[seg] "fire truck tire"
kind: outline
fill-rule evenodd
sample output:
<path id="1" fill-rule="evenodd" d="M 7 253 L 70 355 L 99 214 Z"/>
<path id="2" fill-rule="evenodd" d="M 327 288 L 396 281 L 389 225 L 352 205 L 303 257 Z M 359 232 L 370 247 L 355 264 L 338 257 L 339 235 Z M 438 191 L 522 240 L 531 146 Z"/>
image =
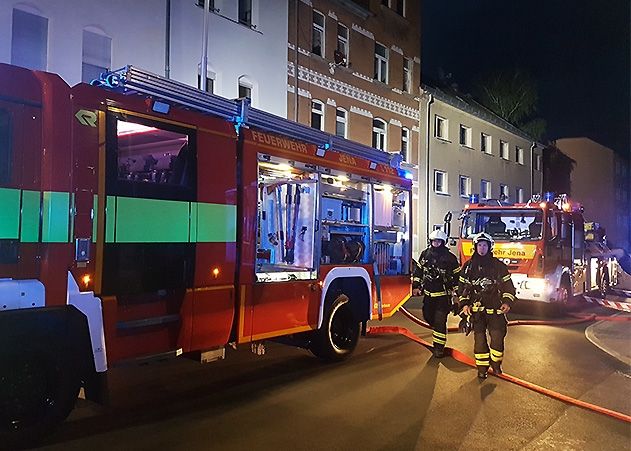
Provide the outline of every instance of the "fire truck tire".
<path id="1" fill-rule="evenodd" d="M 50 353 L 43 349 L 29 347 L 0 355 L 0 448 L 8 443 L 10 447 L 24 447 L 34 443 L 64 421 L 74 406 L 80 390 L 80 379 L 73 364 L 62 355 Z"/>
<path id="2" fill-rule="evenodd" d="M 319 358 L 326 361 L 340 361 L 346 359 L 351 355 L 358 343 L 360 332 L 360 322 L 356 319 L 351 306 L 349 298 L 345 295 L 341 294 L 331 303 L 325 309 L 325 317 L 321 328 L 313 333 L 309 348 L 312 353 Z"/>
<path id="3" fill-rule="evenodd" d="M 560 285 L 560 289 L 559 298 L 555 304 L 556 308 L 553 313 L 556 315 L 563 316 L 571 310 L 576 307 L 576 303 L 577 299 L 572 292 L 572 288 L 570 280 L 567 276 L 563 276 Z"/>

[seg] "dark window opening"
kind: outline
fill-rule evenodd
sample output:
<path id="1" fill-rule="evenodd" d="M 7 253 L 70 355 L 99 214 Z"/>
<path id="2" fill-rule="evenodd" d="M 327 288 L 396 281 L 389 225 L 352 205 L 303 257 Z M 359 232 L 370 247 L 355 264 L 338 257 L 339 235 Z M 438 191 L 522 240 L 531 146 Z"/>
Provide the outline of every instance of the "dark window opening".
<path id="1" fill-rule="evenodd" d="M 238 11 L 239 23 L 249 26 L 253 25 L 252 24 L 252 0 L 239 0 L 239 7 Z"/>
<path id="2" fill-rule="evenodd" d="M 247 98 L 251 99 L 251 87 L 244 85 L 240 84 L 239 87 L 239 98 Z"/>
<path id="3" fill-rule="evenodd" d="M 0 184 L 7 184 L 10 182 L 12 169 L 12 150 L 11 127 L 11 121 L 8 111 L 0 109 Z"/>
<path id="4" fill-rule="evenodd" d="M 206 92 L 210 93 L 214 93 L 214 79 L 207 77 L 206 80 Z M 197 79 L 197 88 L 201 90 L 201 75 L 198 74 Z"/>
<path id="5" fill-rule="evenodd" d="M 209 0 L 209 9 L 210 11 L 214 11 L 215 9 L 214 0 Z M 205 0 L 197 0 L 197 6 L 198 6 L 202 8 L 204 7 Z"/>

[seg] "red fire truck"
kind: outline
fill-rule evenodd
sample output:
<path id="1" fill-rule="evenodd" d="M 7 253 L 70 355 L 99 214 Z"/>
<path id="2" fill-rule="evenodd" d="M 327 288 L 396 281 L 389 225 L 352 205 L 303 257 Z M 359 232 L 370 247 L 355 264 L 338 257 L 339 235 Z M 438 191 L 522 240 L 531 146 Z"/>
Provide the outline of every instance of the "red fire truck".
<path id="1" fill-rule="evenodd" d="M 491 235 L 495 241 L 493 254 L 507 264 L 519 299 L 549 303 L 562 310 L 577 296 L 593 290 L 600 290 L 604 295 L 610 284 L 616 284 L 617 263 L 610 253 L 600 252 L 588 233 L 588 243 L 586 237 L 582 207 L 565 196 L 546 193 L 543 198 L 536 196 L 527 203 L 511 204 L 497 200 L 479 201 L 476 195 L 472 195 L 461 216 L 460 237 L 458 247 L 462 264 L 473 255 L 472 239 L 475 234 L 485 232 Z"/>
<path id="2" fill-rule="evenodd" d="M 411 182 L 394 156 L 251 108 L 247 99 L 227 100 L 130 66 L 103 77 L 98 86 L 83 84 L 70 87 L 57 75 L 0 64 L 0 356 L 0 432 L 10 437 L 34 436 L 66 418 L 82 386 L 88 399 L 105 399 L 107 370 L 114 365 L 182 355 L 199 356 L 204 362 L 223 357 L 225 345 L 248 343 L 260 352 L 262 340 L 281 339 L 305 346 L 322 359 L 341 360 L 351 354 L 368 320 L 389 316 L 410 297 Z"/>

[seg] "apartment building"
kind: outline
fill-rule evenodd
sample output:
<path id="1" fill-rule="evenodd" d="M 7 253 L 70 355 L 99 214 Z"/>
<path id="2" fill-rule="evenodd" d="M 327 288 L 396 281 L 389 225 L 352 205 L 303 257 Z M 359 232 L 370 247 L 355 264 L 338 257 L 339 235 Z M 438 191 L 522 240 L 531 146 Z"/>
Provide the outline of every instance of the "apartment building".
<path id="1" fill-rule="evenodd" d="M 507 202 L 527 202 L 534 193 L 541 193 L 542 181 L 542 154 L 544 146 L 534 141 L 523 132 L 465 96 L 423 84 L 421 114 L 424 122 L 423 129 L 428 131 L 422 144 L 419 179 L 422 210 L 420 216 L 419 233 L 422 238 L 433 230 L 442 227 L 445 214 L 450 211 L 456 219 L 471 194 L 477 194 L 480 200 L 498 199 Z M 451 235 L 457 236 L 457 221 L 453 221 Z"/>
<path id="2" fill-rule="evenodd" d="M 571 182 L 571 196 L 584 205 L 586 220 L 598 222 L 606 229 L 608 241 L 612 247 L 621 248 L 631 252 L 631 177 L 629 161 L 610 149 L 586 137 L 556 139 L 556 146 L 576 162 L 570 176 Z"/>
<path id="3" fill-rule="evenodd" d="M 93 0 L 30 0 L 0 2 L 0 62 L 57 73 L 70 85 L 96 78 L 100 72 L 131 64 L 194 86 L 201 86 L 201 62 L 204 18 L 203 0 L 146 0 L 134 2 L 119 0 L 104 2 Z M 206 73 L 208 90 L 227 98 L 250 97 L 254 106 L 284 117 L 286 113 L 286 83 L 288 4 L 286 0 L 210 0 Z"/>

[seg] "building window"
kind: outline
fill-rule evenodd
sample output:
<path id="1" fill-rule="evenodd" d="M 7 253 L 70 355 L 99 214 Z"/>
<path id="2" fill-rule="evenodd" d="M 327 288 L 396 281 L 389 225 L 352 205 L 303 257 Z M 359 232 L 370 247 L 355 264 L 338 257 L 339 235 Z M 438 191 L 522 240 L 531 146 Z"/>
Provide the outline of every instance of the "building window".
<path id="1" fill-rule="evenodd" d="M 373 120 L 372 145 L 372 147 L 382 150 L 386 151 L 386 139 L 387 135 L 386 122 L 378 118 Z"/>
<path id="2" fill-rule="evenodd" d="M 248 85 L 243 82 L 239 82 L 239 90 L 238 97 L 241 98 L 247 98 L 251 99 L 252 98 L 251 94 L 252 88 Z"/>
<path id="3" fill-rule="evenodd" d="M 460 145 L 467 147 L 472 147 L 472 131 L 470 127 L 465 126 L 461 124 L 460 126 L 459 139 Z"/>
<path id="4" fill-rule="evenodd" d="M 312 53 L 319 56 L 324 57 L 324 36 L 325 18 L 323 14 L 315 10 L 313 12 L 313 20 L 312 43 Z"/>
<path id="5" fill-rule="evenodd" d="M 537 154 L 536 156 L 535 154 L 534 164 L 535 168 L 533 168 L 537 171 L 541 171 L 541 155 Z"/>
<path id="6" fill-rule="evenodd" d="M 251 98 L 251 93 L 251 89 L 243 84 L 243 91 L 241 83 L 239 86 L 239 97 L 245 97 Z M 207 76 L 206 81 L 206 92 L 210 93 L 214 93 L 214 80 L 213 76 Z M 201 76 L 198 72 L 197 79 L 197 88 L 201 90 Z M 250 90 L 245 96 L 242 96 L 242 94 L 245 94 L 245 89 Z"/>
<path id="7" fill-rule="evenodd" d="M 500 158 L 507 160 L 509 159 L 509 150 L 508 143 L 504 141 L 500 140 L 499 144 L 500 154 Z"/>
<path id="8" fill-rule="evenodd" d="M 412 82 L 413 64 L 413 60 L 408 58 L 404 58 L 403 67 L 403 90 L 408 93 L 412 93 Z"/>
<path id="9" fill-rule="evenodd" d="M 524 197 L 524 190 L 523 188 L 517 187 L 516 190 L 516 202 L 520 203 L 524 203 L 525 202 Z"/>
<path id="10" fill-rule="evenodd" d="M 436 193 L 443 194 L 448 194 L 448 175 L 445 171 L 435 170 L 434 173 L 435 177 L 434 184 L 434 189 Z"/>
<path id="11" fill-rule="evenodd" d="M 209 0 L 209 9 L 210 11 L 214 11 L 215 9 L 215 0 Z M 205 0 L 197 0 L 197 6 L 203 8 L 204 6 Z"/>
<path id="12" fill-rule="evenodd" d="M 347 138 L 347 114 L 346 110 L 337 107 L 336 112 L 336 125 L 335 134 L 340 137 Z"/>
<path id="13" fill-rule="evenodd" d="M 47 49 L 48 19 L 40 16 L 17 9 L 13 9 L 11 44 L 11 63 L 18 66 L 36 70 L 46 70 L 47 66 Z"/>
<path id="14" fill-rule="evenodd" d="M 82 69 L 82 81 L 88 83 L 99 78 L 100 74 L 107 71 L 111 68 L 111 38 L 104 35 L 93 32 L 83 29 Z"/>
<path id="15" fill-rule="evenodd" d="M 374 78 L 379 81 L 386 83 L 388 82 L 388 49 L 384 46 L 378 43 L 375 43 L 375 73 Z"/>
<path id="16" fill-rule="evenodd" d="M 510 196 L 509 191 L 509 186 L 504 184 L 500 184 L 500 201 L 508 201 Z"/>
<path id="17" fill-rule="evenodd" d="M 401 154 L 403 161 L 409 162 L 409 157 L 408 153 L 409 147 L 409 129 L 402 127 L 401 132 Z"/>
<path id="18" fill-rule="evenodd" d="M 471 194 L 471 177 L 467 176 L 460 175 L 459 182 L 459 192 L 460 196 L 464 198 L 468 198 Z"/>
<path id="19" fill-rule="evenodd" d="M 334 56 L 335 63 L 339 65 L 346 66 L 348 61 L 348 51 L 349 47 L 348 40 L 348 28 L 342 24 L 338 22 L 337 31 L 337 47 Z"/>
<path id="20" fill-rule="evenodd" d="M 239 23 L 248 26 L 252 26 L 252 0 L 239 0 L 238 9 L 238 13 Z"/>
<path id="21" fill-rule="evenodd" d="M 405 0 L 396 0 L 396 12 L 400 15 L 404 17 L 405 17 Z"/>
<path id="22" fill-rule="evenodd" d="M 435 118 L 435 136 L 438 138 L 446 140 L 448 139 L 448 120 L 436 115 Z"/>
<path id="23" fill-rule="evenodd" d="M 324 104 L 317 100 L 312 100 L 311 107 L 311 127 L 320 130 L 324 130 Z"/>
<path id="24" fill-rule="evenodd" d="M 490 199 L 492 194 L 491 189 L 491 182 L 487 180 L 481 180 L 481 184 L 480 195 L 482 199 Z"/>
<path id="25" fill-rule="evenodd" d="M 516 146 L 516 163 L 523 165 L 524 163 L 524 149 Z"/>
<path id="26" fill-rule="evenodd" d="M 484 133 L 481 133 L 480 147 L 482 152 L 484 152 L 488 154 L 492 154 L 491 143 L 491 136 Z"/>

